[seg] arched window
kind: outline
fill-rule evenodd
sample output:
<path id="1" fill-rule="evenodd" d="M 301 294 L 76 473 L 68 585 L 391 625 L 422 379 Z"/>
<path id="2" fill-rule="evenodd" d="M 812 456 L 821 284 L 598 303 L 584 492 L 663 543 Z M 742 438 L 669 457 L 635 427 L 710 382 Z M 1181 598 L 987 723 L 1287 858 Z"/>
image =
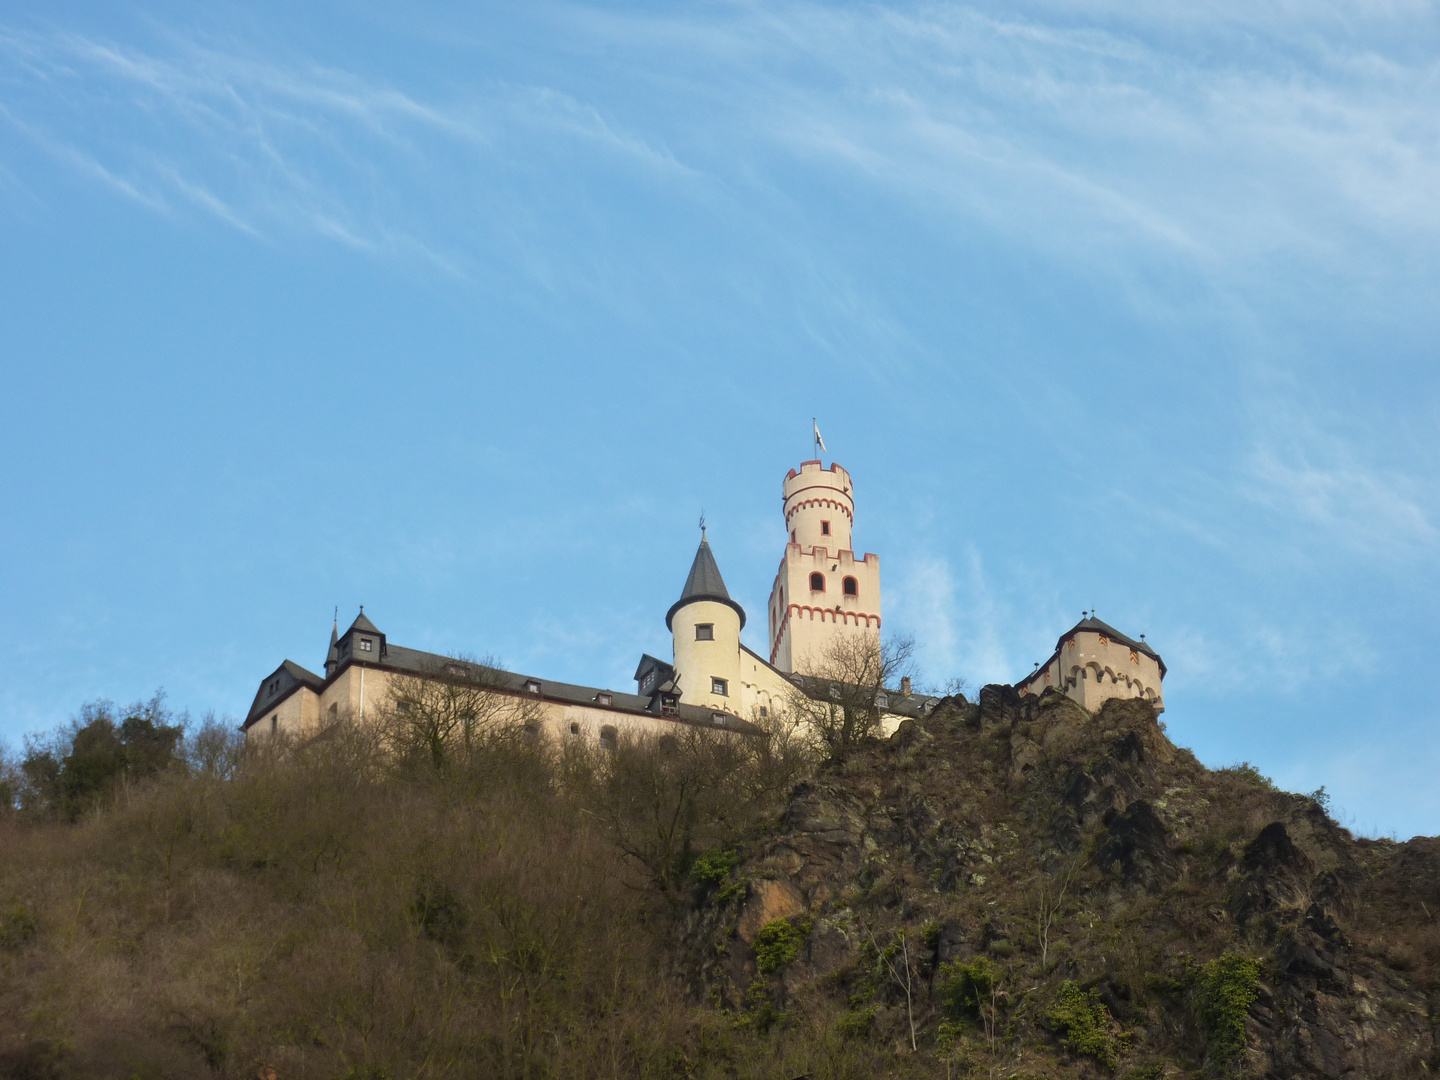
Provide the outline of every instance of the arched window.
<path id="1" fill-rule="evenodd" d="M 845 596 L 858 597 L 858 584 L 857 579 L 852 576 L 848 576 L 843 579 L 843 592 Z"/>
<path id="2" fill-rule="evenodd" d="M 816 592 L 825 592 L 825 578 L 823 573 L 815 572 L 810 575 L 810 590 Z"/>
<path id="3" fill-rule="evenodd" d="M 612 751 L 616 749 L 617 743 L 617 729 L 609 724 L 600 729 L 600 745 L 602 749 Z"/>

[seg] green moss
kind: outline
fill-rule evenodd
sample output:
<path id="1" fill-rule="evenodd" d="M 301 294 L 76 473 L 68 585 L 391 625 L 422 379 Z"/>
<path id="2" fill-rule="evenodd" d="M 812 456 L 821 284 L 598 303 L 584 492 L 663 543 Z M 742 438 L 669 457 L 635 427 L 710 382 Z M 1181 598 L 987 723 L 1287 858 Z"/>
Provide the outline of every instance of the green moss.
<path id="1" fill-rule="evenodd" d="M 1233 1072 L 1246 1046 L 1245 1022 L 1250 1007 L 1257 997 L 1260 968 L 1258 961 L 1239 954 L 1227 954 L 1202 966 L 1194 976 L 1194 996 L 1197 1019 L 1207 1042 L 1208 1055 L 1212 1071 L 1223 1075 Z"/>
<path id="2" fill-rule="evenodd" d="M 1095 990 L 1083 991 L 1075 982 L 1067 980 L 1063 983 L 1047 1016 L 1052 1029 L 1061 1035 L 1063 1044 L 1076 1053 L 1092 1057 L 1112 1070 L 1117 1066 L 1119 1056 L 1128 1046 L 1128 1036 L 1114 1032 L 1110 1016 Z"/>
<path id="3" fill-rule="evenodd" d="M 757 934 L 753 945 L 758 969 L 762 974 L 774 974 L 782 971 L 798 958 L 799 951 L 810 931 L 810 920 L 802 920 L 797 923 L 782 919 L 773 921 L 763 926 Z"/>
<path id="4" fill-rule="evenodd" d="M 974 1021 L 979 1019 L 982 1006 L 989 1002 L 1001 976 L 1001 969 L 986 957 L 980 957 L 971 963 L 951 962 L 941 965 L 937 982 L 939 996 L 946 1015 L 953 1019 Z"/>

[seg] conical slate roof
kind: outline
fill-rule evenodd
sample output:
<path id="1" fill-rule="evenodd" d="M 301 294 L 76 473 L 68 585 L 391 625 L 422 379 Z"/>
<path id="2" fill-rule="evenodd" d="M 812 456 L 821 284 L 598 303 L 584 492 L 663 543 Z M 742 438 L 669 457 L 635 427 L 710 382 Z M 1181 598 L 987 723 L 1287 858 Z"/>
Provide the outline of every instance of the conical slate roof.
<path id="1" fill-rule="evenodd" d="M 675 613 L 689 603 L 705 600 L 723 603 L 734 609 L 739 615 L 741 627 L 745 625 L 746 617 L 742 607 L 730 597 L 708 542 L 703 535 L 680 598 L 667 612 L 666 625 L 669 630 Z"/>

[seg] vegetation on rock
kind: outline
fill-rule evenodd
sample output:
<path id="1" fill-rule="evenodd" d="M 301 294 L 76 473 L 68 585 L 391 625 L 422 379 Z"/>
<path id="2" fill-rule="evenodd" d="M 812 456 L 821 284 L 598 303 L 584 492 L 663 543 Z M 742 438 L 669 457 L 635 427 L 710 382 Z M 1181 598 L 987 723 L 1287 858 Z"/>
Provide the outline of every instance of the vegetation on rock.
<path id="1" fill-rule="evenodd" d="M 501 728 L 437 735 L 425 712 L 460 715 L 451 701 L 423 701 L 366 729 L 338 725 L 312 741 L 239 756 L 232 733 L 151 707 L 95 706 L 0 774 L 0 1075 L 61 1080 L 82 1077 L 435 1077 L 850 1078 L 1031 1077 L 1410 1077 L 1440 1068 L 1435 1039 L 1440 986 L 1440 840 L 1359 841 L 1334 824 L 1318 799 L 1282 793 L 1248 766 L 1211 772 L 1169 743 L 1147 704 L 1115 701 L 1092 716 L 1057 694 L 1021 700 L 1007 687 L 985 687 L 977 704 L 953 697 L 886 740 L 858 735 L 839 753 L 779 737 L 766 743 L 684 728 L 667 741 L 620 740 L 612 750 L 549 747 Z"/>

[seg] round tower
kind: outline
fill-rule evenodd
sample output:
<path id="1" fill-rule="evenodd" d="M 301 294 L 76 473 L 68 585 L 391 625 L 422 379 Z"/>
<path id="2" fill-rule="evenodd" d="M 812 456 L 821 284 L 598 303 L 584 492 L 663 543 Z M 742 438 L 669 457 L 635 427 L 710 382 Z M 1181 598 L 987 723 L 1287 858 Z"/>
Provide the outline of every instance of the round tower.
<path id="1" fill-rule="evenodd" d="M 729 596 L 707 540 L 702 539 L 680 598 L 667 612 L 666 622 L 673 635 L 675 669 L 682 703 L 739 714 L 741 690 L 740 633 L 745 621 L 744 609 Z"/>
<path id="2" fill-rule="evenodd" d="M 858 636 L 878 644 L 881 621 L 880 569 L 878 556 L 868 553 L 857 559 L 852 544 L 854 500 L 850 473 L 836 463 L 827 468 L 815 459 L 787 472 L 782 487 L 787 544 L 768 602 L 770 663 L 783 672 L 820 673 L 835 640 Z"/>
<path id="3" fill-rule="evenodd" d="M 791 469 L 783 483 L 784 515 L 792 543 L 798 543 L 804 551 L 821 546 L 831 552 L 852 549 L 852 532 L 854 512 L 853 492 L 850 475 L 844 468 L 834 463 L 826 470 L 818 460 L 804 462 L 798 471 Z"/>

